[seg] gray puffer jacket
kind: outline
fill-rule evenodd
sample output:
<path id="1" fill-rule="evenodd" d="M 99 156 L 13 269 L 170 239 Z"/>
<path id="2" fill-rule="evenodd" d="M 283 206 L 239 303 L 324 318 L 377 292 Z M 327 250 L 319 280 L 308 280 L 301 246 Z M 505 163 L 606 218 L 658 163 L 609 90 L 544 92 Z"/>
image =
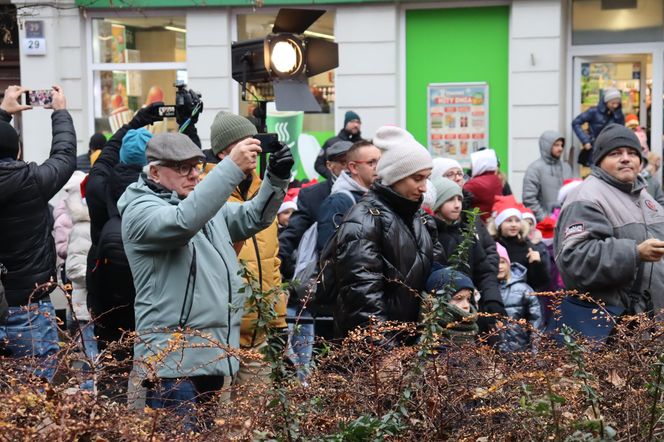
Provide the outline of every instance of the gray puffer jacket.
<path id="1" fill-rule="evenodd" d="M 510 268 L 511 272 L 510 280 L 501 282 L 501 294 L 507 315 L 512 319 L 503 336 L 503 348 L 507 351 L 525 351 L 532 347 L 531 331 L 513 322 L 523 319 L 527 321 L 533 329 L 538 330 L 542 329 L 542 318 L 540 305 L 537 297 L 532 294 L 534 291 L 526 282 L 526 277 L 527 269 L 522 265 L 518 263 L 512 263 Z"/>
<path id="2" fill-rule="evenodd" d="M 551 153 L 552 146 L 559 139 L 564 139 L 563 135 L 554 131 L 546 131 L 540 136 L 539 143 L 541 158 L 530 164 L 524 177 L 522 199 L 525 206 L 533 210 L 538 221 L 550 215 L 557 204 L 558 191 L 562 187 L 564 180 L 573 178 L 573 172 L 570 165 L 558 158 L 554 158 Z"/>
<path id="3" fill-rule="evenodd" d="M 664 307 L 664 261 L 654 262 L 641 262 L 637 248 L 638 244 L 649 238 L 664 239 L 664 209 L 646 190 L 646 183 L 640 175 L 634 184 L 624 184 L 598 168 L 594 168 L 590 177 L 568 195 L 557 223 L 554 245 L 556 256 L 556 262 L 566 287 L 584 293 L 588 292 L 592 297 L 609 305 L 625 308 L 629 312 L 638 313 L 654 307 L 656 313 Z"/>

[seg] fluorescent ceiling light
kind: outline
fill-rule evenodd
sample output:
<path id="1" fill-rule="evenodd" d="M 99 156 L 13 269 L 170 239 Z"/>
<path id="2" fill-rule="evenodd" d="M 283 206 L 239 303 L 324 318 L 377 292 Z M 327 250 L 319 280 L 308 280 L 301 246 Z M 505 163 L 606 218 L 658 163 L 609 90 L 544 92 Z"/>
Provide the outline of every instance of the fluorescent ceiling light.
<path id="1" fill-rule="evenodd" d="M 186 33 L 186 29 L 170 25 L 166 26 L 164 26 L 164 29 L 176 32 L 185 33 Z"/>

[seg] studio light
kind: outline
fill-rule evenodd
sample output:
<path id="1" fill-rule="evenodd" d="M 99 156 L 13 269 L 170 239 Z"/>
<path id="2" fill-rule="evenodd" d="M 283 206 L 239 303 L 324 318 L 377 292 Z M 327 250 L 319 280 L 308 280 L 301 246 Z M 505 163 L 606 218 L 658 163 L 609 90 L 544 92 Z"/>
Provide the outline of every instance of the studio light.
<path id="1" fill-rule="evenodd" d="M 324 14 L 325 10 L 308 10 L 284 8 L 279 11 L 271 33 L 262 39 L 233 43 L 231 48 L 232 56 L 232 77 L 246 88 L 247 84 L 273 83 L 276 108 L 281 111 L 320 111 L 320 106 L 309 89 L 307 78 L 338 67 L 338 45 L 330 39 L 304 35 L 309 27 Z"/>

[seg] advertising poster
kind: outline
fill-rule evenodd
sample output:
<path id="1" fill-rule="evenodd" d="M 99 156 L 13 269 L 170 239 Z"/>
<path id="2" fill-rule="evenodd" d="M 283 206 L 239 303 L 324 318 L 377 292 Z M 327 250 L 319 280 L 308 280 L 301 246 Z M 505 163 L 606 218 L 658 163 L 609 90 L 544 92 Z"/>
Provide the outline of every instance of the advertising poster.
<path id="1" fill-rule="evenodd" d="M 456 159 L 465 168 L 470 166 L 470 154 L 488 145 L 489 129 L 489 96 L 488 83 L 442 83 L 428 85 L 428 148 L 433 155 Z"/>
<path id="2" fill-rule="evenodd" d="M 304 112 L 284 112 L 268 109 L 266 121 L 268 132 L 277 134 L 279 140 L 290 148 L 293 154 L 295 162 L 294 168 L 296 179 L 302 179 L 306 175 L 302 165 L 298 147 L 298 141 L 303 128 Z"/>

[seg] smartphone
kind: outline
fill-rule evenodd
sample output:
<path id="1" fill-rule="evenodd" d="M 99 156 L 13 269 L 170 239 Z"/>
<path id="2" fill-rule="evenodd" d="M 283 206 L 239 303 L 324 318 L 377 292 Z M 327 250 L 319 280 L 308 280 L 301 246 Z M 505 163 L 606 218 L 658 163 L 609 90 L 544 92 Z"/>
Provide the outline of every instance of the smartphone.
<path id="1" fill-rule="evenodd" d="M 275 133 L 258 133 L 252 137 L 260 141 L 261 146 L 263 154 L 272 153 L 278 152 L 282 147 L 278 140 L 278 135 Z"/>
<path id="2" fill-rule="evenodd" d="M 43 90 L 31 90 L 24 92 L 24 104 L 35 107 L 36 106 L 46 106 L 52 104 L 52 90 L 47 89 Z"/>
<path id="3" fill-rule="evenodd" d="M 164 106 L 159 106 L 158 109 L 158 115 L 162 117 L 174 117 L 176 116 L 175 105 L 168 105 Z"/>

